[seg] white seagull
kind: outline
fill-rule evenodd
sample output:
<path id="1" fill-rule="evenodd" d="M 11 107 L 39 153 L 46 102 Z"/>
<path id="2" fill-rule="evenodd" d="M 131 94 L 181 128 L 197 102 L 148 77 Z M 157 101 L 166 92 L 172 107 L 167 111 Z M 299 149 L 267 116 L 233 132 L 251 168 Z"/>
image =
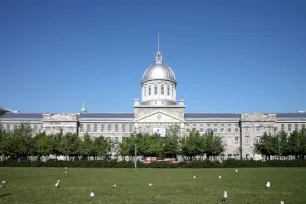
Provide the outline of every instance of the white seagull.
<path id="1" fill-rule="evenodd" d="M 151 182 L 150 184 L 149 182 L 149 186 L 152 186 Z"/>
<path id="2" fill-rule="evenodd" d="M 92 191 L 90 194 L 90 197 L 94 197 L 95 195 Z"/>
<path id="3" fill-rule="evenodd" d="M 223 201 L 224 200 L 225 201 L 228 197 L 227 191 L 224 191 Z"/>
<path id="4" fill-rule="evenodd" d="M 2 184 L 4 184 L 8 181 L 4 180 L 3 179 Z"/>
<path id="5" fill-rule="evenodd" d="M 116 188 L 116 184 L 115 185 L 114 183 L 113 188 Z"/>
<path id="6" fill-rule="evenodd" d="M 284 204 L 284 201 L 280 201 L 280 204 Z"/>
<path id="7" fill-rule="evenodd" d="M 221 176 L 217 177 L 220 179 L 221 179 Z"/>
<path id="8" fill-rule="evenodd" d="M 235 171 L 236 172 L 238 172 L 237 168 Z"/>
<path id="9" fill-rule="evenodd" d="M 67 167 L 65 167 L 65 170 L 67 170 Z"/>
<path id="10" fill-rule="evenodd" d="M 270 183 L 269 180 L 266 184 L 266 188 L 270 188 Z"/>
<path id="11" fill-rule="evenodd" d="M 60 179 L 58 179 L 56 185 L 55 183 L 55 187 L 59 188 L 57 187 L 59 187 Z"/>
<path id="12" fill-rule="evenodd" d="M 196 176 L 192 177 L 195 179 L 196 179 Z"/>

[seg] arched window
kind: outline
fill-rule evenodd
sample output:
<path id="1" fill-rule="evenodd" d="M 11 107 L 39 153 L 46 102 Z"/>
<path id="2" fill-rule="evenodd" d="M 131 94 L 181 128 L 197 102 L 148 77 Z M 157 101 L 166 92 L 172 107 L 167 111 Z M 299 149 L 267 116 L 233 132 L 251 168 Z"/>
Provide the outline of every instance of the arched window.
<path id="1" fill-rule="evenodd" d="M 168 85 L 167 91 L 167 95 L 170 95 L 170 85 Z"/>
<path id="2" fill-rule="evenodd" d="M 144 96 L 146 96 L 146 86 L 143 87 L 144 91 Z"/>
<path id="3" fill-rule="evenodd" d="M 155 85 L 154 88 L 154 94 L 157 95 L 157 85 Z"/>
<path id="4" fill-rule="evenodd" d="M 149 92 L 148 94 L 150 97 L 151 93 L 151 85 L 149 85 L 149 89 L 148 92 Z"/>
<path id="5" fill-rule="evenodd" d="M 164 95 L 164 85 L 162 83 L 161 88 L 161 95 Z"/>

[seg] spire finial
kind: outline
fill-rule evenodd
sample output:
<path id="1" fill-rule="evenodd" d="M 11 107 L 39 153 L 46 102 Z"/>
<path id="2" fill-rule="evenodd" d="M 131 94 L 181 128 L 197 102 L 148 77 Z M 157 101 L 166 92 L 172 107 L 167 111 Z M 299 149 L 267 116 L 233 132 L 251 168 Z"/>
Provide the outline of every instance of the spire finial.
<path id="1" fill-rule="evenodd" d="M 85 106 L 84 99 L 83 101 L 83 105 L 81 109 L 81 112 L 87 112 L 87 110 Z"/>
<path id="2" fill-rule="evenodd" d="M 159 48 L 160 44 L 160 36 L 158 31 L 158 53 L 160 50 Z"/>

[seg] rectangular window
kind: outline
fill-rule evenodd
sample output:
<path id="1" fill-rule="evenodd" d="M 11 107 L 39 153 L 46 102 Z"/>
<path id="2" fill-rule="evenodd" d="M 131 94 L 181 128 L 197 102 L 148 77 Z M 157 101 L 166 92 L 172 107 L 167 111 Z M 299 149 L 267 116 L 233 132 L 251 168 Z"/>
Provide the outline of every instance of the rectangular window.
<path id="1" fill-rule="evenodd" d="M 260 127 L 256 127 L 256 131 L 259 132 L 260 131 Z"/>
<path id="2" fill-rule="evenodd" d="M 193 124 L 193 127 L 196 127 L 196 124 Z"/>
<path id="3" fill-rule="evenodd" d="M 17 125 L 15 123 L 13 126 L 14 132 L 17 128 Z"/>
<path id="4" fill-rule="evenodd" d="M 119 138 L 117 137 L 115 137 L 115 142 L 118 142 L 119 140 Z"/>
<path id="5" fill-rule="evenodd" d="M 115 132 L 118 132 L 119 130 L 118 124 L 115 124 Z"/>
<path id="6" fill-rule="evenodd" d="M 295 130 L 298 131 L 298 124 L 295 124 Z"/>
<path id="7" fill-rule="evenodd" d="M 238 128 L 235 128 L 235 132 L 238 132 Z"/>
<path id="8" fill-rule="evenodd" d="M 37 124 L 34 124 L 34 131 L 38 130 L 37 129 Z"/>
<path id="9" fill-rule="evenodd" d="M 305 128 L 305 124 L 302 124 L 302 128 L 304 129 Z"/>
<path id="10" fill-rule="evenodd" d="M 108 124 L 108 132 L 111 132 L 111 124 Z"/>
<path id="11" fill-rule="evenodd" d="M 228 127 L 231 127 L 231 124 L 228 124 Z"/>
<path id="12" fill-rule="evenodd" d="M 203 128 L 200 128 L 200 132 L 203 132 L 204 131 Z"/>
<path id="13" fill-rule="evenodd" d="M 104 132 L 104 128 L 105 128 L 103 123 L 102 125 L 101 123 L 101 132 Z"/>
<path id="14" fill-rule="evenodd" d="M 188 128 L 187 127 L 186 132 L 190 132 L 190 129 Z"/>
<path id="15" fill-rule="evenodd" d="M 231 132 L 231 128 L 228 128 L 228 132 Z"/>
<path id="16" fill-rule="evenodd" d="M 210 124 L 207 124 L 207 127 L 210 127 Z"/>
<path id="17" fill-rule="evenodd" d="M 132 124 L 129 124 L 129 132 L 130 132 L 134 131 L 132 129 Z"/>
<path id="18" fill-rule="evenodd" d="M 196 132 L 196 128 L 192 128 L 192 131 L 195 132 Z"/>
<path id="19" fill-rule="evenodd" d="M 284 128 L 284 124 L 281 124 L 281 130 L 284 131 L 285 127 Z"/>
<path id="20" fill-rule="evenodd" d="M 126 124 L 122 124 L 122 132 L 125 132 L 126 130 L 126 126 L 125 128 Z"/>
<path id="21" fill-rule="evenodd" d="M 90 125 L 91 124 L 87 124 L 87 132 L 91 132 Z"/>
<path id="22" fill-rule="evenodd" d="M 217 128 L 214 128 L 214 132 L 217 132 Z"/>
<path id="23" fill-rule="evenodd" d="M 221 132 L 224 132 L 224 128 L 221 128 Z"/>
<path id="24" fill-rule="evenodd" d="M 94 132 L 97 132 L 97 124 L 94 124 Z"/>
<path id="25" fill-rule="evenodd" d="M 249 127 L 246 127 L 245 130 L 245 132 L 249 132 Z"/>
<path id="26" fill-rule="evenodd" d="M 288 130 L 290 133 L 291 129 L 291 124 L 288 124 Z"/>
<path id="27" fill-rule="evenodd" d="M 235 144 L 238 144 L 238 137 L 235 137 Z"/>
<path id="28" fill-rule="evenodd" d="M 235 127 L 238 127 L 238 124 L 235 124 Z"/>
<path id="29" fill-rule="evenodd" d="M 246 145 L 250 144 L 250 137 L 249 136 L 245 136 L 245 144 L 248 144 Z"/>
<path id="30" fill-rule="evenodd" d="M 207 128 L 207 132 L 210 132 L 211 128 Z"/>
<path id="31" fill-rule="evenodd" d="M 7 131 L 10 131 L 10 124 L 7 124 Z"/>
<path id="32" fill-rule="evenodd" d="M 217 127 L 217 124 L 214 124 L 214 127 Z"/>
<path id="33" fill-rule="evenodd" d="M 257 135 L 256 142 L 259 143 L 260 142 L 260 138 L 262 137 L 258 136 Z"/>
<path id="34" fill-rule="evenodd" d="M 228 143 L 226 144 L 231 145 L 232 145 L 232 142 L 231 137 L 228 137 Z"/>
<path id="35" fill-rule="evenodd" d="M 221 124 L 221 127 L 224 127 L 224 124 Z"/>
<path id="36" fill-rule="evenodd" d="M 187 128 L 189 125 L 190 124 L 186 124 Z"/>
<path id="37" fill-rule="evenodd" d="M 203 127 L 203 124 L 200 124 L 200 127 Z"/>

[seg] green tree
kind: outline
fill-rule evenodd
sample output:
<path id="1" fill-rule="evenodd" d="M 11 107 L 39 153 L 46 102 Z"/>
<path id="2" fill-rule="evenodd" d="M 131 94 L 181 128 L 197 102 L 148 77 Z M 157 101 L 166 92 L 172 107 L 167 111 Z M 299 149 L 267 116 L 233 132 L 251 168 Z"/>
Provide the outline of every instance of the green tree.
<path id="1" fill-rule="evenodd" d="M 74 156 L 74 157 L 79 155 L 79 151 L 78 153 L 79 148 L 80 140 L 76 134 L 68 133 L 61 138 L 61 139 L 59 147 L 61 153 L 65 155 L 70 157 Z"/>
<path id="2" fill-rule="evenodd" d="M 267 156 L 269 160 L 272 155 L 276 155 L 277 152 L 275 142 L 276 141 L 272 135 L 273 134 L 265 132 L 263 136 L 259 139 L 261 140 L 255 144 L 254 147 L 255 152 L 263 155 Z"/>
<path id="3" fill-rule="evenodd" d="M 102 136 L 95 138 L 94 141 L 94 155 L 97 156 L 108 156 L 111 150 L 111 145 L 109 141 L 105 138 Z"/>
<path id="4" fill-rule="evenodd" d="M 221 154 L 225 149 L 223 144 L 222 143 L 221 137 L 215 135 L 213 131 L 212 131 L 205 133 L 203 136 L 203 140 L 204 145 L 201 146 L 202 152 L 206 154 L 207 158 L 211 156 L 217 156 Z"/>
<path id="5" fill-rule="evenodd" d="M 182 140 L 181 141 L 182 143 L 181 154 L 185 156 L 189 157 L 189 159 L 191 159 L 195 156 L 203 154 L 203 150 L 202 147 L 203 143 L 202 139 L 204 139 L 200 136 L 199 132 L 195 132 L 193 131 L 189 133 L 189 136 Z"/>
<path id="6" fill-rule="evenodd" d="M 88 156 L 93 156 L 95 152 L 94 142 L 93 141 L 88 134 L 87 132 L 84 136 L 84 140 L 82 141 L 80 141 L 79 150 L 79 154 L 83 156 L 85 160 Z"/>
<path id="7" fill-rule="evenodd" d="M 140 136 L 138 141 L 137 144 L 137 155 L 141 155 L 145 157 L 156 156 L 160 156 L 162 152 L 161 142 L 160 141 L 160 137 L 155 135 L 152 135 L 146 134 Z"/>
<path id="8" fill-rule="evenodd" d="M 46 135 L 45 132 L 41 132 L 43 133 L 38 133 L 34 138 L 35 143 L 36 155 L 38 155 L 39 159 L 41 156 L 45 156 L 48 155 L 52 153 L 52 139 L 51 137 Z"/>
<path id="9" fill-rule="evenodd" d="M 162 138 L 162 142 L 163 152 L 164 157 L 170 157 L 175 158 L 179 152 L 180 150 L 180 143 L 179 141 L 180 129 L 178 125 L 174 125 L 176 126 L 171 126 L 167 129 L 165 137 Z"/>

